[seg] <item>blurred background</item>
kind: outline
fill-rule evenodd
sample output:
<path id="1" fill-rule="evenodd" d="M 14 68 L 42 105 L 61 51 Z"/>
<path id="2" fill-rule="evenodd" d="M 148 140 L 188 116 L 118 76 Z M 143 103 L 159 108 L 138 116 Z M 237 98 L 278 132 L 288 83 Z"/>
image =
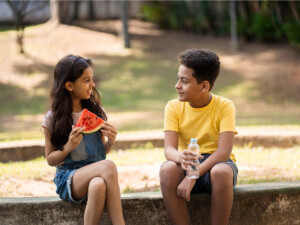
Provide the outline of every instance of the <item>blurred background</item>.
<path id="1" fill-rule="evenodd" d="M 0 0 L 0 143 L 24 140 L 43 140 L 41 125 L 45 113 L 50 107 L 49 93 L 52 82 L 53 71 L 57 61 L 69 53 L 93 59 L 94 67 L 94 75 L 97 88 L 101 95 L 102 103 L 108 114 L 109 121 L 118 128 L 119 132 L 161 131 L 163 127 L 163 117 L 164 107 L 167 101 L 178 97 L 174 86 L 179 65 L 177 57 L 180 52 L 190 48 L 210 49 L 219 55 L 221 63 L 221 72 L 212 93 L 232 99 L 236 106 L 238 128 L 242 130 L 262 131 L 266 133 L 274 130 L 299 132 L 300 103 L 300 1 L 188 1 L 97 1 L 25 0 L 21 1 L 7 0 Z M 288 163 L 296 171 L 285 180 L 299 180 L 299 164 L 295 161 Z M 299 147 L 288 150 L 293 159 L 299 160 Z M 274 170 L 280 180 L 285 178 L 272 165 L 269 172 Z M 162 149 L 158 149 L 159 159 L 163 160 Z M 270 152 L 283 151 L 277 149 L 264 154 L 262 158 L 269 156 Z M 38 174 L 36 180 L 42 180 L 44 175 Z M 247 146 L 250 155 L 252 146 Z M 237 150 L 243 154 L 248 151 Z M 37 163 L 45 162 L 44 158 Z M 264 149 L 258 148 L 256 153 Z M 53 174 L 53 170 L 45 172 Z M 250 159 L 245 156 L 245 162 Z"/>

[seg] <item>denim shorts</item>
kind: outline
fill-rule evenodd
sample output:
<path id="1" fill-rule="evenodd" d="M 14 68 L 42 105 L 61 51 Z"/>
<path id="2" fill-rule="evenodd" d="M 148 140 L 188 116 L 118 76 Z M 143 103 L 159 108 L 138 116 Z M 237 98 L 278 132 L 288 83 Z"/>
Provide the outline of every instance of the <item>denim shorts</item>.
<path id="1" fill-rule="evenodd" d="M 87 197 L 84 197 L 80 199 L 74 199 L 72 195 L 72 188 L 71 183 L 72 185 L 72 179 L 75 172 L 82 166 L 73 167 L 64 167 L 58 166 L 56 172 L 54 179 L 54 183 L 56 184 L 57 190 L 56 188 L 56 193 L 58 194 L 61 199 L 69 202 L 80 203 L 86 203 L 87 201 Z"/>
<path id="2" fill-rule="evenodd" d="M 196 180 L 196 182 L 191 192 L 192 193 L 200 193 L 202 192 L 211 193 L 211 185 L 210 174 L 210 170 Z M 232 168 L 233 172 L 233 186 L 235 186 L 237 182 L 238 169 L 235 163 L 230 159 L 227 161 L 218 163 L 218 164 L 223 163 L 227 164 L 228 165 Z M 211 154 L 203 154 L 201 155 L 205 158 L 201 159 L 199 159 L 200 163 L 204 162 Z M 186 175 L 186 172 L 185 173 Z"/>

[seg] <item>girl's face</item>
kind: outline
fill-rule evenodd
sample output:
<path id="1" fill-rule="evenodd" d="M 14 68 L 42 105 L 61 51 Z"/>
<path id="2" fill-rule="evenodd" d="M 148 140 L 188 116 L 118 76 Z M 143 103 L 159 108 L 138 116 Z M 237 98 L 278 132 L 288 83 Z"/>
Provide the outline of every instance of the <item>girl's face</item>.
<path id="1" fill-rule="evenodd" d="M 68 82 L 66 83 L 66 87 L 70 92 L 73 99 L 73 101 L 85 99 L 89 99 L 92 93 L 92 89 L 95 87 L 95 83 L 93 81 L 93 71 L 91 67 L 89 66 L 84 70 L 82 75 L 77 79 L 73 82 Z"/>

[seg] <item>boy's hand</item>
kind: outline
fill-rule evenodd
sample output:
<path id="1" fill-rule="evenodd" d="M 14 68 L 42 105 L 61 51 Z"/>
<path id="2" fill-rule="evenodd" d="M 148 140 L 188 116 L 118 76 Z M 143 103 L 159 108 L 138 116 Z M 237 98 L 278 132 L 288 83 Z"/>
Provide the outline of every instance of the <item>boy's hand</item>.
<path id="1" fill-rule="evenodd" d="M 193 161 L 200 159 L 198 158 L 203 158 L 203 156 L 194 152 L 188 150 L 184 150 L 181 155 L 181 157 L 180 161 L 181 165 L 184 170 L 188 170 L 188 166 L 191 165 L 193 165 Z"/>
<path id="2" fill-rule="evenodd" d="M 186 175 L 185 177 L 178 186 L 177 189 L 177 196 L 180 197 L 184 198 L 186 201 L 190 201 L 190 193 L 192 189 L 196 182 L 196 180 L 194 179 L 189 179 Z"/>

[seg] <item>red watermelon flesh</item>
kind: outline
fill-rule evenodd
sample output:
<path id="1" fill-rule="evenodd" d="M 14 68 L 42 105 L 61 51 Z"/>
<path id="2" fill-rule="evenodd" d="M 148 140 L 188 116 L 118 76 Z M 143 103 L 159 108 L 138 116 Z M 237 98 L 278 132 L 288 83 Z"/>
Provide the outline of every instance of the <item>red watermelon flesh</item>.
<path id="1" fill-rule="evenodd" d="M 92 133 L 98 131 L 102 126 L 104 122 L 104 120 L 103 120 L 93 113 L 89 111 L 86 109 L 84 109 L 81 116 L 80 117 L 75 127 L 86 127 L 84 131 L 81 132 L 87 134 Z"/>

